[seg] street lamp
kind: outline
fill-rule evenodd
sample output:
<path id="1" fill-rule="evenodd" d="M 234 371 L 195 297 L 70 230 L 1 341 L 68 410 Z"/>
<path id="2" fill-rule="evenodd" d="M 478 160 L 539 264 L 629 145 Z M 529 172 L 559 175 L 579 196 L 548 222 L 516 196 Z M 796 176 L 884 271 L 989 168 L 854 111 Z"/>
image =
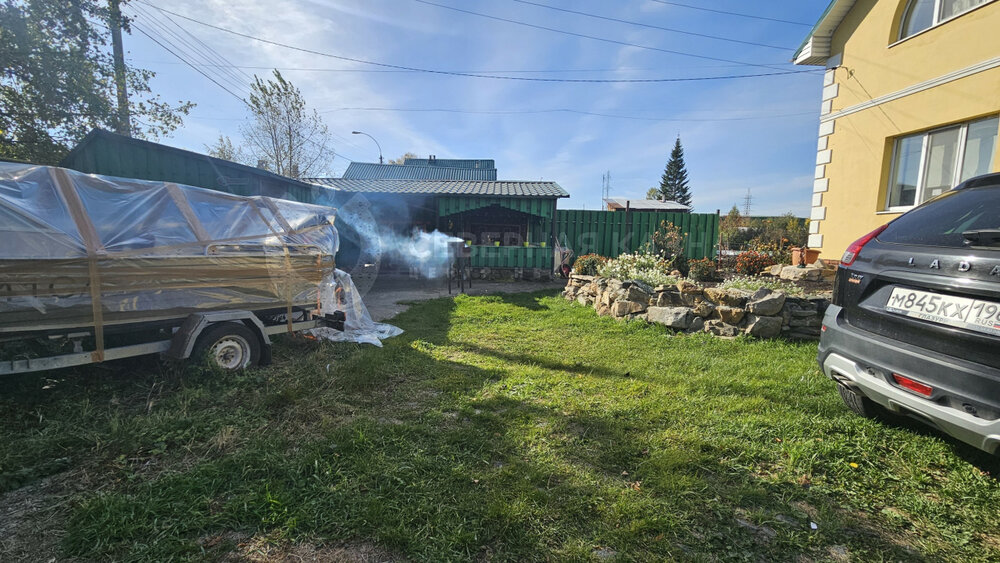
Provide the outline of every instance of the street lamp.
<path id="1" fill-rule="evenodd" d="M 380 145 L 376 139 L 370 135 L 366 133 L 359 131 L 352 131 L 352 134 L 359 135 L 363 135 L 367 136 L 373 140 L 377 146 L 379 151 L 379 160 L 380 164 L 383 164 L 383 158 L 381 149 Z"/>

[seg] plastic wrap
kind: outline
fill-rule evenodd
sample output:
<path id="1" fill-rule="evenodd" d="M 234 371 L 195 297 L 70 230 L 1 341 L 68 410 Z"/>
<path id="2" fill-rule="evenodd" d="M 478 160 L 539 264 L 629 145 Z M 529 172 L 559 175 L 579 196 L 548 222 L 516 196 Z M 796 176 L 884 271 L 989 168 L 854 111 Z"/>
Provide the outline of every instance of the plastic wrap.
<path id="1" fill-rule="evenodd" d="M 290 313 L 293 307 L 319 308 L 319 286 L 333 269 L 338 240 L 332 208 L 261 197 L 244 197 L 177 184 L 89 175 L 61 168 L 0 162 L 0 333 L 93 327 L 98 351 L 102 350 L 105 327 L 127 323 L 181 318 L 192 312 L 225 309 L 282 309 Z"/>
<path id="2" fill-rule="evenodd" d="M 331 314 L 337 310 L 345 313 L 344 331 L 323 327 L 308 331 L 311 335 L 327 340 L 366 343 L 381 347 L 381 340 L 401 334 L 403 330 L 392 325 L 374 322 L 362 300 L 361 296 L 350 275 L 338 269 L 321 284 L 321 305 L 323 314 Z"/>

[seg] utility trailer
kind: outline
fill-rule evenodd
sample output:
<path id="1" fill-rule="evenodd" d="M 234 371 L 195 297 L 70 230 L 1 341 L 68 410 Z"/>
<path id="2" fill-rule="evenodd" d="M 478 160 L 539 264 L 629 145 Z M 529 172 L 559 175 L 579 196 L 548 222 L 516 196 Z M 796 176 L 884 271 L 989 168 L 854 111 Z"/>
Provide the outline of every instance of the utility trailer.
<path id="1" fill-rule="evenodd" d="M 0 375 L 45 370 L 155 353 L 176 359 L 207 356 L 223 370 L 241 369 L 269 361 L 271 335 L 325 326 L 343 330 L 344 314 L 331 308 L 323 312 L 323 299 L 334 295 L 334 261 L 338 240 L 331 208 L 262 197 L 242 197 L 183 185 L 90 175 L 59 168 L 0 162 Z"/>

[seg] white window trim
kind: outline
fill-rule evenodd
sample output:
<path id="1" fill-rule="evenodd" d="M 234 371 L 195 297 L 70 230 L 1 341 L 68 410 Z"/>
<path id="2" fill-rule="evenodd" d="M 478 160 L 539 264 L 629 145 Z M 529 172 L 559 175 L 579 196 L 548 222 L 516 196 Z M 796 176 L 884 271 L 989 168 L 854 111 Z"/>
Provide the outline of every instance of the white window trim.
<path id="1" fill-rule="evenodd" d="M 934 17 L 935 23 L 928 27 L 903 38 L 906 10 L 909 10 L 909 4 L 916 0 L 910 0 L 899 23 L 896 36 L 898 37 L 897 41 L 892 43 L 887 47 L 891 48 L 901 43 L 930 31 L 955 19 L 977 10 L 996 1 L 997 0 L 988 0 L 965 11 L 961 12 L 942 20 L 938 19 L 941 12 L 941 0 L 935 0 Z"/>
<path id="2" fill-rule="evenodd" d="M 950 129 L 959 128 L 958 143 L 951 186 L 953 187 L 959 184 L 964 165 L 966 147 L 969 126 L 975 123 L 995 118 L 995 116 L 987 116 L 964 122 L 936 128 L 919 133 L 897 137 L 894 141 L 892 165 L 890 171 L 889 183 L 882 213 L 901 213 L 912 209 L 921 204 L 924 190 L 924 178 L 926 171 L 926 159 L 928 155 L 928 142 L 932 134 Z M 916 188 L 913 205 L 907 206 L 889 206 L 895 186 L 897 169 L 899 162 L 898 153 L 901 139 L 916 136 L 921 134 L 921 153 Z"/>

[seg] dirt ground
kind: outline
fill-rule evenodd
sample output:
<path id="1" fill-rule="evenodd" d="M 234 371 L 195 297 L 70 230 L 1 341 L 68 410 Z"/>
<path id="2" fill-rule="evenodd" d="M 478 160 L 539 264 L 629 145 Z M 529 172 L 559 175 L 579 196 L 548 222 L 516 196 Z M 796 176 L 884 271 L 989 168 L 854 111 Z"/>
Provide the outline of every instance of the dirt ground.
<path id="1" fill-rule="evenodd" d="M 363 292 L 363 299 L 374 321 L 383 321 L 404 311 L 409 307 L 404 303 L 432 299 L 449 296 L 447 280 L 423 280 L 400 276 L 396 277 L 380 276 L 367 292 Z M 562 289 L 566 285 L 566 280 L 557 279 L 550 282 L 520 281 L 484 281 L 474 280 L 471 287 L 466 287 L 465 293 L 472 295 L 487 295 L 501 293 L 511 293 L 530 292 L 548 289 Z M 453 286 L 451 296 L 460 292 Z"/>

